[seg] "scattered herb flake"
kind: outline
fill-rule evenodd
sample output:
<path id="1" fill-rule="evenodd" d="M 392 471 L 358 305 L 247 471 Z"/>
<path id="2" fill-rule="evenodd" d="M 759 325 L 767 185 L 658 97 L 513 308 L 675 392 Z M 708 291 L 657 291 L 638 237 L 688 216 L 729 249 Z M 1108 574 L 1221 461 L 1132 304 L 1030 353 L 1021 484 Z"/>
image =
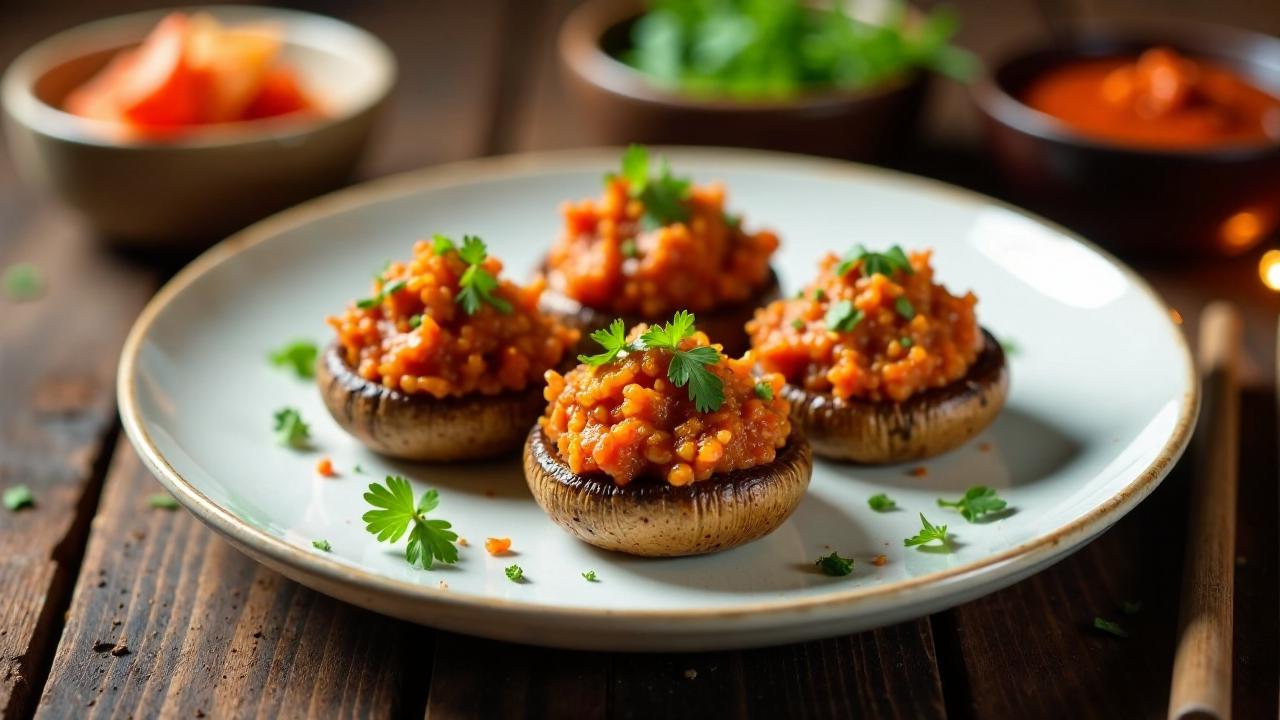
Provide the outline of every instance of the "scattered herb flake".
<path id="1" fill-rule="evenodd" d="M 1000 339 L 999 343 L 1004 353 L 1011 356 L 1015 356 L 1021 353 L 1021 349 L 1018 343 L 1010 338 Z"/>
<path id="2" fill-rule="evenodd" d="M 594 583 L 599 581 L 596 572 L 593 570 L 589 570 L 580 574 L 588 582 Z"/>
<path id="3" fill-rule="evenodd" d="M 757 398 L 767 402 L 772 401 L 774 397 L 773 384 L 763 381 L 755 383 L 754 392 Z"/>
<path id="4" fill-rule="evenodd" d="M 1118 623 L 1099 617 L 1095 617 L 1093 621 L 1093 628 L 1120 638 L 1125 638 L 1129 637 L 1128 631 Z"/>
<path id="5" fill-rule="evenodd" d="M 915 317 L 916 311 L 914 306 L 906 296 L 899 296 L 894 303 L 895 309 L 899 315 L 905 319 L 910 320 Z"/>
<path id="6" fill-rule="evenodd" d="M 791 324 L 792 328 L 799 331 L 803 331 L 806 327 L 806 324 L 804 320 L 797 318 L 792 320 Z"/>
<path id="7" fill-rule="evenodd" d="M 329 541 L 324 539 L 312 541 L 313 547 L 324 552 L 331 552 L 332 547 Z"/>
<path id="8" fill-rule="evenodd" d="M 954 508 L 960 511 L 961 515 L 969 522 L 977 522 L 980 518 L 988 513 L 998 512 L 1007 508 L 1007 502 L 999 497 L 995 489 L 979 485 L 970 487 L 958 501 L 948 501 L 940 498 L 936 501 L 938 506 L 944 508 Z"/>
<path id="9" fill-rule="evenodd" d="M 893 510 L 897 508 L 896 502 L 883 493 L 878 493 L 868 498 L 868 504 L 870 508 L 877 512 L 885 512 Z"/>
<path id="10" fill-rule="evenodd" d="M 863 311 L 859 309 L 855 310 L 851 301 L 847 300 L 841 300 L 829 305 L 823 321 L 830 332 L 850 332 L 860 323 L 864 316 Z"/>
<path id="11" fill-rule="evenodd" d="M 869 251 L 863 245 L 857 245 L 843 256 L 835 271 L 837 276 L 844 276 L 860 263 L 863 275 L 869 277 L 875 274 L 880 274 L 889 277 L 895 272 L 900 271 L 908 275 L 914 272 L 906 255 L 900 246 L 895 245 L 883 253 Z"/>
<path id="12" fill-rule="evenodd" d="M 830 555 L 821 557 L 816 561 L 815 565 L 820 568 L 823 573 L 830 576 L 845 576 L 850 574 L 853 570 L 854 562 L 853 558 L 846 558 L 839 556 L 834 550 Z"/>
<path id="13" fill-rule="evenodd" d="M 32 491 L 24 484 L 20 484 L 9 487 L 3 492 L 3 503 L 6 509 L 15 512 L 25 508 L 31 508 L 35 506 L 34 497 Z"/>
<path id="14" fill-rule="evenodd" d="M 148 505 L 152 508 L 172 511 L 181 507 L 174 497 L 168 493 L 157 493 L 149 495 L 147 499 Z"/>
<path id="15" fill-rule="evenodd" d="M 904 546 L 908 547 L 925 545 L 932 542 L 938 542 L 938 547 L 944 547 L 949 545 L 949 539 L 947 533 L 947 525 L 933 526 L 921 512 L 920 516 L 922 528 L 915 536 L 904 539 Z"/>
<path id="16" fill-rule="evenodd" d="M 520 583 L 524 582 L 524 570 L 517 564 L 513 564 L 505 568 L 505 573 L 509 580 L 516 583 Z"/>
<path id="17" fill-rule="evenodd" d="M 903 336 L 899 341 L 900 346 L 905 349 L 910 348 L 913 344 L 913 340 L 909 337 Z"/>
<path id="18" fill-rule="evenodd" d="M 438 492 L 434 489 L 426 490 L 415 505 L 411 483 L 402 477 L 388 475 L 384 485 L 372 482 L 363 497 L 373 508 L 362 516 L 367 531 L 376 536 L 379 542 L 396 542 L 408 531 L 409 537 L 405 553 L 406 560 L 412 565 L 420 564 L 428 570 L 436 560 L 450 565 L 457 561 L 458 553 L 454 543 L 458 540 L 448 521 L 426 518 L 427 514 L 439 505 Z"/>
<path id="19" fill-rule="evenodd" d="M 291 369 L 299 379 L 310 379 L 314 377 L 318 354 L 318 349 L 315 343 L 304 340 L 296 340 L 271 353 L 268 358 L 274 366 Z"/>
<path id="20" fill-rule="evenodd" d="M 410 317 L 408 321 L 409 328 L 416 330 L 421 326 L 424 317 L 420 314 L 415 314 Z"/>
<path id="21" fill-rule="evenodd" d="M 639 255 L 636 240 L 628 238 L 620 243 L 619 249 L 623 256 L 627 258 L 635 258 Z"/>
<path id="22" fill-rule="evenodd" d="M 366 474 L 365 471 L 360 464 L 356 464 L 353 468 L 353 472 L 360 474 Z"/>
<path id="23" fill-rule="evenodd" d="M 814 299 L 819 302 L 824 302 L 827 298 L 827 293 L 821 288 L 819 288 L 814 291 Z"/>
<path id="24" fill-rule="evenodd" d="M 15 302 L 24 302 L 38 299 L 44 293 L 44 281 L 39 271 L 35 265 L 30 263 L 17 263 L 5 269 L 0 286 L 2 284 L 4 296 Z"/>
<path id="25" fill-rule="evenodd" d="M 277 411 L 274 415 L 275 424 L 274 429 L 278 443 L 282 445 L 296 449 L 303 449 L 307 447 L 310 436 L 309 427 L 303 420 L 298 410 L 287 407 Z"/>

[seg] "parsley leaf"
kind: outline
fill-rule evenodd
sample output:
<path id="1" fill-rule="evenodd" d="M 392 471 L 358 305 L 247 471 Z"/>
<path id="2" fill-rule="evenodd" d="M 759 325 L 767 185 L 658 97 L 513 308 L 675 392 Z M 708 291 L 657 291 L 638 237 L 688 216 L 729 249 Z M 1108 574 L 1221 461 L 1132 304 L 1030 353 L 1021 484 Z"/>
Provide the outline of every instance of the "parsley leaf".
<path id="1" fill-rule="evenodd" d="M 3 492 L 3 503 L 6 509 L 16 512 L 24 508 L 30 508 L 35 506 L 34 497 L 29 487 L 24 484 L 20 484 L 9 487 Z"/>
<path id="2" fill-rule="evenodd" d="M 635 258 L 639 256 L 638 247 L 635 240 L 631 238 L 621 241 L 619 248 L 623 256 L 627 258 Z"/>
<path id="3" fill-rule="evenodd" d="M 420 327 L 422 323 L 423 318 L 422 314 L 415 314 L 410 317 L 408 322 L 410 329 L 416 329 Z"/>
<path id="4" fill-rule="evenodd" d="M 371 483 L 363 497 L 373 508 L 362 516 L 367 531 L 376 536 L 379 542 L 396 542 L 408 531 L 409 537 L 405 553 L 406 559 L 411 565 L 420 564 L 428 570 L 436 559 L 449 565 L 457 562 L 458 554 L 454 544 L 458 538 L 447 521 L 429 518 L 425 516 L 439 505 L 438 491 L 432 489 L 426 491 L 415 506 L 412 488 L 408 480 L 398 476 L 386 476 L 385 485 Z"/>
<path id="5" fill-rule="evenodd" d="M 834 551 L 828 556 L 820 557 L 815 564 L 821 569 L 824 574 L 831 576 L 845 576 L 850 574 L 853 570 L 854 562 L 853 558 L 845 558 L 840 556 Z"/>
<path id="6" fill-rule="evenodd" d="M 1094 617 L 1093 624 L 1093 628 L 1120 638 L 1125 638 L 1129 637 L 1128 631 L 1118 623 L 1099 617 Z"/>
<path id="7" fill-rule="evenodd" d="M 688 396 L 699 412 L 712 412 L 719 409 L 724 400 L 723 381 L 705 366 L 718 364 L 720 353 L 710 346 L 699 346 L 686 351 L 680 349 L 679 343 L 693 334 L 695 315 L 682 309 L 664 326 L 653 325 L 639 339 L 638 347 L 668 350 L 672 356 L 667 376 L 676 387 L 688 387 Z"/>
<path id="8" fill-rule="evenodd" d="M 612 321 L 608 327 L 597 330 L 590 334 L 590 338 L 604 348 L 605 352 L 595 355 L 578 355 L 578 360 L 583 363 L 594 367 L 610 362 L 616 358 L 618 354 L 626 349 L 626 334 L 625 325 L 622 319 L 618 318 Z"/>
<path id="9" fill-rule="evenodd" d="M 505 568 L 505 573 L 509 580 L 516 583 L 520 583 L 524 582 L 524 571 L 518 564 L 514 564 Z"/>
<path id="10" fill-rule="evenodd" d="M 900 338 L 899 343 L 902 348 L 906 349 L 910 348 L 913 344 L 912 338 L 904 336 L 905 337 Z"/>
<path id="11" fill-rule="evenodd" d="M 462 247 L 458 251 L 459 257 L 470 265 L 459 280 L 460 291 L 454 299 L 468 315 L 474 315 L 480 310 L 482 303 L 487 303 L 502 314 L 510 314 L 513 308 L 508 301 L 494 294 L 499 286 L 499 280 L 481 265 L 487 257 L 487 249 L 481 238 L 474 236 L 465 236 Z"/>
<path id="12" fill-rule="evenodd" d="M 829 305 L 824 318 L 825 323 L 829 331 L 836 332 L 850 332 L 861 322 L 864 317 L 863 311 L 859 309 L 855 310 L 851 301 L 841 300 Z"/>
<path id="13" fill-rule="evenodd" d="M 907 297 L 903 296 L 899 296 L 894 303 L 895 309 L 899 315 L 905 319 L 910 320 L 914 318 L 916 314 L 915 307 Z"/>
<path id="14" fill-rule="evenodd" d="M 1007 355 L 1014 356 L 1018 355 L 1021 351 L 1020 345 L 1014 340 L 1009 338 L 1006 338 L 999 341 L 999 343 L 1003 351 Z"/>
<path id="15" fill-rule="evenodd" d="M 947 525 L 942 525 L 934 526 L 920 512 L 920 519 L 923 527 L 917 535 L 904 539 L 904 546 L 908 547 L 925 545 L 931 542 L 938 541 L 940 548 L 949 545 L 947 533 Z"/>
<path id="16" fill-rule="evenodd" d="M 792 320 L 791 324 L 792 328 L 799 331 L 803 331 L 806 327 L 806 324 L 804 320 L 797 318 Z"/>
<path id="17" fill-rule="evenodd" d="M 868 498 L 868 504 L 870 508 L 877 512 L 886 512 L 897 508 L 896 502 L 883 493 L 878 493 Z"/>
<path id="18" fill-rule="evenodd" d="M 269 359 L 274 366 L 289 368 L 301 379 L 309 379 L 314 377 L 318 353 L 318 349 L 315 343 L 303 340 L 299 340 L 288 344 L 270 354 Z"/>
<path id="19" fill-rule="evenodd" d="M 764 381 L 760 381 L 755 384 L 754 388 L 754 392 L 757 398 L 767 402 L 772 401 L 774 397 L 773 385 Z"/>
<path id="20" fill-rule="evenodd" d="M 975 522 L 985 514 L 1000 511 L 1006 508 L 1007 502 L 999 497 L 996 490 L 989 487 L 979 485 L 970 487 L 959 500 L 949 501 L 942 499 L 937 499 L 937 506 L 945 508 L 956 508 L 968 522 Z"/>
<path id="21" fill-rule="evenodd" d="M 293 408 L 284 408 L 274 413 L 275 424 L 274 429 L 278 442 L 283 445 L 297 449 L 302 449 L 307 446 L 309 438 L 309 426 L 303 421 L 299 411 Z"/>
<path id="22" fill-rule="evenodd" d="M 319 540 L 315 540 L 311 543 L 313 547 L 324 552 L 331 552 L 332 547 L 329 541 L 323 539 Z"/>
<path id="23" fill-rule="evenodd" d="M 627 181 L 629 196 L 640 201 L 644 208 L 643 224 L 650 229 L 686 220 L 689 215 L 685 202 L 691 184 L 689 180 L 673 176 L 667 161 L 663 159 L 656 177 L 651 175 L 649 151 L 643 146 L 633 144 L 623 153 L 620 177 Z"/>
<path id="24" fill-rule="evenodd" d="M 174 497 L 168 493 L 157 493 L 148 496 L 147 501 L 150 507 L 156 509 L 171 510 L 177 510 L 180 506 Z"/>
<path id="25" fill-rule="evenodd" d="M 370 309 L 378 306 L 387 298 L 406 287 L 407 281 L 403 279 L 398 279 L 383 286 L 379 293 L 372 297 L 359 300 L 356 304 L 358 309 Z"/>
<path id="26" fill-rule="evenodd" d="M 890 276 L 897 271 L 901 271 L 908 275 L 914 272 L 904 251 L 900 246 L 895 245 L 883 253 L 869 251 L 863 246 L 859 244 L 843 256 L 835 271 L 837 276 L 845 276 L 860 262 L 864 276 L 870 277 L 875 274 Z"/>
<path id="27" fill-rule="evenodd" d="M 596 572 L 593 570 L 589 570 L 580 574 L 588 582 L 594 583 L 599 581 Z"/>
<path id="28" fill-rule="evenodd" d="M 450 251 L 456 250 L 456 246 L 453 240 L 442 234 L 437 233 L 433 235 L 432 243 L 433 253 L 438 256 Z"/>
<path id="29" fill-rule="evenodd" d="M 3 293 L 8 299 L 17 302 L 31 301 L 39 298 L 44 293 L 44 281 L 37 267 L 30 263 L 18 263 L 8 267 L 4 272 L 2 281 Z"/>

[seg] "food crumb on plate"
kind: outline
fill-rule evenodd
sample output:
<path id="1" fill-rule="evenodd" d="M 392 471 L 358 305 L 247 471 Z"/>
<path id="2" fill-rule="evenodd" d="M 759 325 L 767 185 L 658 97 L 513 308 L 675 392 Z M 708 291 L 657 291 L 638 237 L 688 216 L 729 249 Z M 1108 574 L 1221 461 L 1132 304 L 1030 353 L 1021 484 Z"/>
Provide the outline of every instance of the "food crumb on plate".
<path id="1" fill-rule="evenodd" d="M 987 442 L 981 442 L 977 447 L 980 452 L 989 452 L 992 448 L 991 443 Z"/>
<path id="2" fill-rule="evenodd" d="M 928 468 L 924 466 L 916 466 L 918 467 L 911 468 L 908 472 L 908 474 L 914 477 L 923 477 L 928 475 Z"/>
<path id="3" fill-rule="evenodd" d="M 327 457 L 320 459 L 317 463 L 316 468 L 316 472 L 323 477 L 334 477 L 336 474 L 331 459 Z"/>
<path id="4" fill-rule="evenodd" d="M 484 545 L 486 552 L 494 556 L 503 555 L 508 552 L 512 544 L 510 538 L 499 538 L 491 537 L 486 539 Z"/>
<path id="5" fill-rule="evenodd" d="M 884 566 L 887 562 L 887 555 L 881 554 L 874 557 L 871 561 L 872 565 L 879 567 Z"/>
<path id="6" fill-rule="evenodd" d="M 696 669 L 689 668 L 691 669 L 686 669 L 683 673 L 684 677 L 689 680 L 693 680 L 697 678 L 698 673 L 697 673 Z"/>

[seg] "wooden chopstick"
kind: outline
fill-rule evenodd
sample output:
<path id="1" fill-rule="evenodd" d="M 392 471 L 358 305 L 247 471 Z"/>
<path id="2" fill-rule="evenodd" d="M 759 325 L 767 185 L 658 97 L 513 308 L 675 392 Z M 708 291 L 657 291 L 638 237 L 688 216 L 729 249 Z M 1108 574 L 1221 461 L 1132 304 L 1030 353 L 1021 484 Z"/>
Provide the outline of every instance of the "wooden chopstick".
<path id="1" fill-rule="evenodd" d="M 1239 399 L 1238 376 L 1242 328 L 1239 314 L 1232 304 L 1219 301 L 1207 306 L 1201 317 L 1198 352 L 1202 378 L 1202 406 L 1195 441 L 1196 461 L 1192 486 L 1183 580 L 1178 640 L 1174 663 L 1168 717 L 1172 720 L 1206 718 L 1229 719 L 1231 712 L 1232 642 L 1239 423 Z"/>

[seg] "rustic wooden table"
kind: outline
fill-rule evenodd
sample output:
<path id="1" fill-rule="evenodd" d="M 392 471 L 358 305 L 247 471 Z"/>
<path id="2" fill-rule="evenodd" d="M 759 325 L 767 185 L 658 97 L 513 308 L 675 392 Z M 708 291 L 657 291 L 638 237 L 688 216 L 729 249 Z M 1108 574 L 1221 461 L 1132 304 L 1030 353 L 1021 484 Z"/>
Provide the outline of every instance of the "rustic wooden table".
<path id="1" fill-rule="evenodd" d="M 41 268 L 49 289 L 39 302 L 0 305 L 0 486 L 26 482 L 38 497 L 34 510 L 0 514 L 0 713 L 7 717 L 331 717 L 556 715 L 577 717 L 678 715 L 976 717 L 1155 717 L 1164 715 L 1172 659 L 1186 501 L 1185 461 L 1149 500 L 1100 538 L 1062 563 L 1011 588 L 935 616 L 852 636 L 771 649 L 679 655 L 636 655 L 558 651 L 473 639 L 413 626 L 340 603 L 295 584 L 241 556 L 187 513 L 149 509 L 145 497 L 159 489 L 119 432 L 112 385 L 119 347 L 136 314 L 173 267 L 104 252 L 69 213 L 20 187 L 8 157 L 0 154 L 0 267 L 26 260 Z M 402 71 L 395 104 L 364 173 L 368 177 L 466 157 L 575 144 L 577 122 L 562 95 L 553 60 L 553 32 L 573 0 L 441 0 L 434 2 L 317 0 L 306 7 L 343 17 L 380 34 L 397 51 Z M 1280 302 L 1255 280 L 1256 256 L 1235 261 L 1139 267 L 1183 315 L 1190 334 L 1201 306 L 1213 296 L 1231 297 L 1246 310 L 1247 336 L 1236 603 L 1234 700 L 1238 717 L 1277 716 L 1277 474 L 1273 326 Z M 1034 40 L 1075 19 L 1101 17 L 1099 0 L 973 0 L 958 3 L 968 22 L 960 41 L 986 54 L 1012 39 Z M 975 144 L 974 117 L 961 88 L 942 87 L 932 107 L 929 142 L 906 168 L 997 193 Z M 45 35 L 84 20 L 150 5 L 129 0 L 5 4 L 0 11 L 0 64 Z M 1280 33 L 1280 14 L 1273 3 L 1160 3 L 1165 11 Z M 1116 616 L 1118 601 L 1137 598 L 1144 604 L 1125 640 L 1090 630 L 1094 615 Z M 1142 11 L 1155 0 L 1107 3 L 1106 12 Z"/>

